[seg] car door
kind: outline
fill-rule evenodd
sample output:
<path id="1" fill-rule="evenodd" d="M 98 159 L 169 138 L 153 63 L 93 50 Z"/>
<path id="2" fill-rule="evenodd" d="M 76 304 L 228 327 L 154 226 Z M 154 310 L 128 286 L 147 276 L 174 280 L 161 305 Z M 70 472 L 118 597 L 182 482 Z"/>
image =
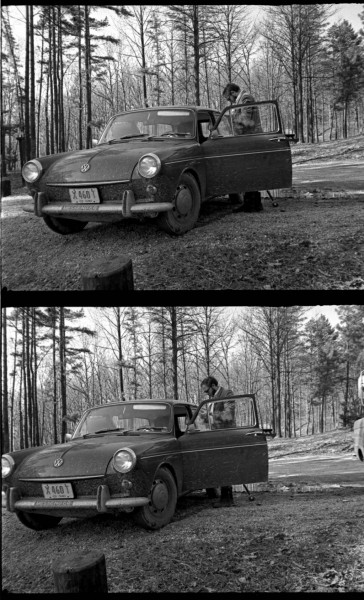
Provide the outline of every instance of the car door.
<path id="1" fill-rule="evenodd" d="M 260 126 L 256 132 L 236 135 L 233 124 L 234 114 L 238 109 L 247 110 L 247 105 L 238 105 L 224 109 L 217 121 L 217 128 L 212 135 L 201 147 L 206 165 L 206 179 L 207 185 L 206 196 L 223 195 L 228 193 L 276 189 L 281 188 L 292 187 L 292 169 L 291 152 L 289 142 L 283 131 L 283 127 L 278 105 L 274 100 L 269 102 L 258 102 L 248 108 L 258 111 L 260 119 Z"/>
<path id="2" fill-rule="evenodd" d="M 182 457 L 183 469 L 183 490 L 196 489 L 262 481 L 266 481 L 268 476 L 268 458 L 266 438 L 258 423 L 257 413 L 254 395 L 241 395 L 231 398 L 213 401 L 209 400 L 202 403 L 192 419 L 185 433 L 178 440 Z M 219 421 L 217 416 L 218 410 L 226 405 L 234 414 L 234 420 Z"/>

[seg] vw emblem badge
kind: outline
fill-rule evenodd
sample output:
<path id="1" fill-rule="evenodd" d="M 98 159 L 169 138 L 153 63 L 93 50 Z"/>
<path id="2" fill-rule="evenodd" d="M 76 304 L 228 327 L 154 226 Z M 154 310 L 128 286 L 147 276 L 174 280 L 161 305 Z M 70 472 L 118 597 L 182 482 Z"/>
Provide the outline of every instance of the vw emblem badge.
<path id="1" fill-rule="evenodd" d="M 80 171 L 84 173 L 85 172 L 86 172 L 90 169 L 90 165 L 87 163 L 86 163 L 81 166 Z"/>
<path id="2" fill-rule="evenodd" d="M 60 467 L 63 463 L 63 459 L 61 458 L 59 458 L 54 461 L 54 467 Z"/>

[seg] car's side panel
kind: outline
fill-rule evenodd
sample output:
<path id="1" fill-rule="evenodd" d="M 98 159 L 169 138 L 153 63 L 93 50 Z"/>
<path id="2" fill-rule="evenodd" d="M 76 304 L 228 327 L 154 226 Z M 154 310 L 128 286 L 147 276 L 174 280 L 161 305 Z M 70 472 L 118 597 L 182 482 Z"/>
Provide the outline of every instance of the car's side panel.
<path id="1" fill-rule="evenodd" d="M 144 477 L 143 477 L 145 488 L 144 493 L 148 494 L 152 484 L 155 473 L 162 466 L 169 468 L 175 478 L 178 492 L 180 494 L 182 490 L 183 472 L 183 468 L 182 459 L 176 439 L 171 439 L 168 448 L 146 453 L 138 459 L 138 467 L 143 473 Z"/>

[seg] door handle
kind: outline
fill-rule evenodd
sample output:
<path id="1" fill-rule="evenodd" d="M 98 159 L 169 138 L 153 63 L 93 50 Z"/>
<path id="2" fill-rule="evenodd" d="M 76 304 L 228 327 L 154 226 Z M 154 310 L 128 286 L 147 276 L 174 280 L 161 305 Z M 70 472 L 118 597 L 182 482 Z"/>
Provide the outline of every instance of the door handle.
<path id="1" fill-rule="evenodd" d="M 280 137 L 282 138 L 272 138 L 268 140 L 270 141 L 279 142 L 284 141 L 287 139 L 284 137 Z"/>
<path id="2" fill-rule="evenodd" d="M 245 435 L 250 436 L 260 436 L 264 435 L 263 432 L 249 432 Z"/>

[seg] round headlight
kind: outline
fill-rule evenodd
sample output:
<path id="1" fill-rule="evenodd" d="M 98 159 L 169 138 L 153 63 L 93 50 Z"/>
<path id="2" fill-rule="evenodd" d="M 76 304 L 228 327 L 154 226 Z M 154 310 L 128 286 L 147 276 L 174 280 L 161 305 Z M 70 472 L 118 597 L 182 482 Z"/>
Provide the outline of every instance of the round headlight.
<path id="1" fill-rule="evenodd" d="M 113 461 L 113 466 L 115 470 L 121 473 L 126 473 L 132 470 L 136 463 L 136 456 L 133 450 L 127 448 L 118 451 L 114 454 Z"/>
<path id="2" fill-rule="evenodd" d="M 151 153 L 141 157 L 138 163 L 138 171 L 141 176 L 145 178 L 151 178 L 155 176 L 159 172 L 161 168 L 161 161 L 157 155 Z"/>
<path id="3" fill-rule="evenodd" d="M 2 477 L 3 479 L 9 476 L 13 470 L 15 465 L 15 463 L 12 457 L 8 455 L 3 455 L 2 458 Z"/>
<path id="4" fill-rule="evenodd" d="M 43 171 L 41 163 L 35 159 L 28 162 L 23 166 L 22 171 L 22 175 L 25 180 L 29 183 L 33 183 L 39 179 Z"/>

